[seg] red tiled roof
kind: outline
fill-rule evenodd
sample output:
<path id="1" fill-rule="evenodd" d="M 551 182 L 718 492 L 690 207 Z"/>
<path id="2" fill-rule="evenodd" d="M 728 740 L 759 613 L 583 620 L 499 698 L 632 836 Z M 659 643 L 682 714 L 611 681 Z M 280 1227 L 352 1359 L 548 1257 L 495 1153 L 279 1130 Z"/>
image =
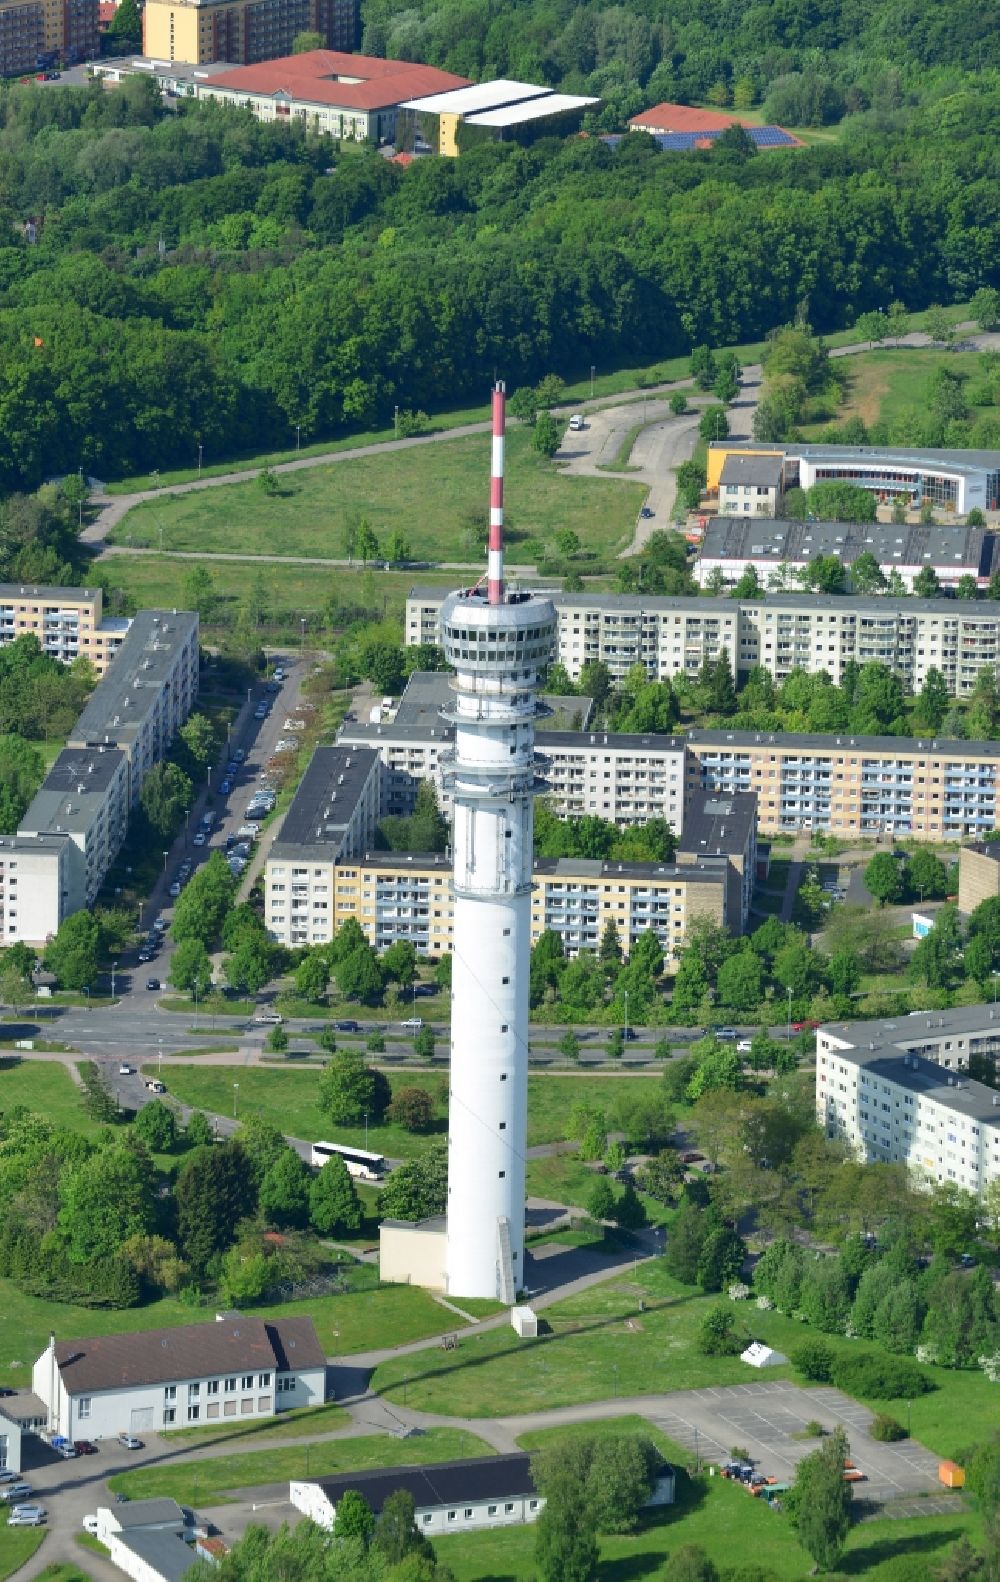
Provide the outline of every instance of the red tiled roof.
<path id="1" fill-rule="evenodd" d="M 741 120 L 739 116 L 718 111 L 710 111 L 690 106 L 666 102 L 655 106 L 631 118 L 628 125 L 662 133 L 722 131 Z"/>
<path id="2" fill-rule="evenodd" d="M 390 162 L 405 168 L 409 166 L 415 160 L 415 156 L 412 152 L 402 151 L 391 156 Z"/>
<path id="3" fill-rule="evenodd" d="M 118 8 L 119 0 L 99 0 L 98 9 L 98 21 L 99 25 L 109 25 L 114 19 Z"/>
<path id="4" fill-rule="evenodd" d="M 220 73 L 211 80 L 211 88 L 267 95 L 283 92 L 293 99 L 363 111 L 389 107 L 410 99 L 470 85 L 466 79 L 430 66 L 318 49 Z M 354 82 L 338 82 L 339 77 L 362 79 Z"/>

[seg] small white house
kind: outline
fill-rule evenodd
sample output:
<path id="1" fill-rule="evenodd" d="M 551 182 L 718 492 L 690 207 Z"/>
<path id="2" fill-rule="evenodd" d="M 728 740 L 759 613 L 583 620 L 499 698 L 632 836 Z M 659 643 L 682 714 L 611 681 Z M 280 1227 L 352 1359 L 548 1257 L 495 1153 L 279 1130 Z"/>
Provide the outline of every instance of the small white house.
<path id="1" fill-rule="evenodd" d="M 195 1530 L 187 1522 L 182 1508 L 171 1498 L 152 1498 L 109 1507 L 99 1507 L 97 1511 L 97 1539 L 108 1548 L 112 1562 L 134 1582 L 181 1582 L 197 1558 L 194 1546 Z"/>
<path id="2" fill-rule="evenodd" d="M 535 1489 L 527 1453 L 460 1460 L 424 1466 L 388 1468 L 290 1483 L 290 1502 L 319 1525 L 332 1531 L 338 1503 L 348 1489 L 358 1491 L 377 1515 L 388 1497 L 403 1488 L 414 1498 L 416 1528 L 432 1537 L 452 1532 L 486 1529 L 534 1522 L 546 1500 Z"/>
<path id="3" fill-rule="evenodd" d="M 786 1364 L 789 1358 L 761 1342 L 754 1341 L 742 1352 L 740 1360 L 758 1369 Z"/>
<path id="4" fill-rule="evenodd" d="M 47 1428 L 68 1438 L 106 1439 L 124 1432 L 139 1434 L 215 1420 L 268 1417 L 289 1408 L 322 1404 L 326 1397 L 326 1361 L 311 1319 L 302 1316 L 270 1321 L 229 1313 L 210 1323 L 57 1342 L 54 1335 L 33 1368 L 33 1390 L 48 1410 Z"/>
<path id="5" fill-rule="evenodd" d="M 538 1334 L 538 1321 L 536 1313 L 530 1306 L 516 1306 L 511 1309 L 510 1314 L 512 1326 L 519 1338 L 536 1338 Z"/>

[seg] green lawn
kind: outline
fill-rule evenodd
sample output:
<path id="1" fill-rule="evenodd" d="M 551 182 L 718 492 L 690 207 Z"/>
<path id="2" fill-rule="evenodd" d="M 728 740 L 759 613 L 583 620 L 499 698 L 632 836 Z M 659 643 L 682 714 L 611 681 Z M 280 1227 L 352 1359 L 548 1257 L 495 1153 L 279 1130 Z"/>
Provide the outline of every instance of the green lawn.
<path id="1" fill-rule="evenodd" d="M 343 557 L 343 529 L 348 520 L 367 517 L 381 541 L 402 526 L 414 557 L 464 561 L 481 559 L 480 534 L 472 544 L 464 540 L 465 518 L 482 516 L 488 496 L 490 435 L 486 434 L 314 468 L 281 478 L 281 493 L 269 497 L 253 483 L 226 486 L 179 496 L 168 495 L 136 506 L 112 532 L 114 543 L 161 546 L 173 549 Z M 531 536 L 549 540 L 558 528 L 572 528 L 588 549 L 615 552 L 629 541 L 645 488 L 611 479 L 568 478 L 531 448 L 529 431 L 520 429 L 507 436 L 507 477 L 510 505 L 509 549 L 512 561 L 518 560 L 518 540 Z"/>
<path id="2" fill-rule="evenodd" d="M 373 1386 L 393 1399 L 401 1399 L 404 1379 L 409 1407 L 479 1417 L 531 1411 L 541 1402 L 550 1407 L 606 1398 L 612 1392 L 624 1397 L 748 1382 L 748 1368 L 736 1358 L 707 1358 L 698 1351 L 695 1338 L 704 1314 L 717 1301 L 676 1283 L 657 1262 L 547 1309 L 544 1315 L 551 1332 L 534 1341 L 519 1341 L 510 1330 L 500 1329 L 479 1335 L 459 1335 L 456 1351 L 445 1353 L 436 1350 L 392 1360 L 376 1369 Z M 912 1433 L 936 1453 L 946 1457 L 995 1428 L 997 1403 L 980 1372 L 954 1372 L 937 1368 L 929 1370 L 939 1388 L 912 1403 Z M 737 1311 L 753 1336 L 788 1354 L 811 1333 L 808 1328 L 775 1312 L 765 1313 L 748 1304 Z M 870 1403 L 906 1421 L 906 1402 Z M 827 1336 L 834 1350 L 857 1350 L 863 1343 Z M 774 1378 L 794 1378 L 793 1368 L 771 1369 Z"/>
<path id="3" fill-rule="evenodd" d="M 189 1505 L 228 1503 L 226 1496 L 237 1490 L 308 1476 L 327 1476 L 342 1472 L 414 1463 L 424 1463 L 494 1454 L 490 1446 L 471 1433 L 449 1429 L 435 1429 L 406 1440 L 383 1434 L 328 1441 L 307 1447 L 292 1447 L 172 1464 L 154 1464 L 110 1478 L 109 1487 L 132 1498 L 167 1497 Z"/>
<path id="4" fill-rule="evenodd" d="M 304 1316 L 313 1319 L 322 1348 L 328 1354 L 347 1354 L 406 1343 L 454 1330 L 456 1317 L 425 1291 L 415 1286 L 385 1285 L 366 1290 L 352 1290 L 347 1293 L 284 1303 L 279 1307 L 247 1309 L 258 1316 Z"/>
<path id="5" fill-rule="evenodd" d="M 365 1126 L 336 1127 L 326 1118 L 315 1099 L 321 1067 L 293 1068 L 278 1065 L 243 1069 L 239 1075 L 239 1112 L 261 1114 L 290 1134 L 313 1142 L 321 1138 L 364 1147 Z M 578 1104 L 596 1105 L 611 1113 L 618 1097 L 636 1083 L 652 1080 L 640 1074 L 627 1076 L 591 1074 L 576 1076 L 535 1073 L 528 1078 L 528 1145 L 565 1140 L 572 1109 Z M 421 1086 L 435 1097 L 437 1120 L 433 1134 L 417 1136 L 389 1123 L 368 1130 L 368 1144 L 390 1157 L 409 1157 L 419 1153 L 445 1132 L 447 1077 L 445 1073 L 393 1068 L 389 1073 L 393 1087 Z M 232 1113 L 233 1077 L 229 1069 L 191 1066 L 171 1059 L 168 1074 L 169 1091 L 179 1102 L 212 1112 Z"/>
<path id="6" fill-rule="evenodd" d="M 17 1572 L 36 1551 L 44 1540 L 45 1528 L 9 1528 L 5 1520 L 0 1520 L 0 1579 L 5 1579 Z"/>
<path id="7" fill-rule="evenodd" d="M 185 580 L 197 566 L 208 570 L 220 603 L 219 620 L 233 619 L 237 606 L 259 574 L 266 580 L 269 621 L 287 619 L 296 639 L 300 639 L 299 616 L 324 616 L 334 596 L 341 608 L 362 607 L 390 619 L 402 620 L 406 595 L 419 574 L 291 564 L 257 563 L 248 560 L 190 559 L 158 554 L 150 555 L 106 555 L 100 559 L 100 571 L 111 589 L 121 589 L 134 600 L 136 607 L 170 607 L 182 600 Z M 338 544 L 318 539 L 309 553 L 336 558 L 341 553 Z M 128 544 L 134 518 L 130 514 L 118 530 L 118 543 Z M 197 498 L 210 501 L 218 490 Z M 225 542 L 211 547 L 225 551 Z M 136 545 L 146 542 L 135 533 Z M 210 629 L 219 623 L 215 620 L 207 623 Z M 162 517 L 162 501 L 156 508 Z"/>
<path id="8" fill-rule="evenodd" d="M 100 1131 L 100 1125 L 88 1116 L 82 1103 L 82 1092 L 75 1084 L 65 1067 L 60 1062 L 36 1061 L 6 1055 L 0 1058 L 0 1112 L 6 1113 L 16 1106 L 22 1105 L 43 1115 L 55 1124 L 92 1135 Z"/>
<path id="9" fill-rule="evenodd" d="M 926 408 L 928 387 L 932 374 L 939 367 L 968 375 L 967 391 L 974 390 L 981 378 L 978 353 L 962 353 L 932 348 L 905 347 L 882 349 L 858 355 L 838 364 L 839 370 L 847 372 L 847 382 L 843 399 L 835 420 L 839 422 L 858 414 L 868 425 L 878 420 L 892 425 L 909 410 Z M 804 433 L 817 434 L 826 425 L 805 426 Z"/>

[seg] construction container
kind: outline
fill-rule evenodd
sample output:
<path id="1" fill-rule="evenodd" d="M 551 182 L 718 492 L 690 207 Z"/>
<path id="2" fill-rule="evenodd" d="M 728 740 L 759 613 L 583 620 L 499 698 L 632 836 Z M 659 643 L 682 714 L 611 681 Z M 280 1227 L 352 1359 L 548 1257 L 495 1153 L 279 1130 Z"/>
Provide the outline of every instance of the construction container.
<path id="1" fill-rule="evenodd" d="M 964 1469 L 951 1460 L 940 1462 L 938 1472 L 939 1480 L 946 1488 L 958 1489 L 964 1487 L 965 1481 L 965 1474 Z"/>

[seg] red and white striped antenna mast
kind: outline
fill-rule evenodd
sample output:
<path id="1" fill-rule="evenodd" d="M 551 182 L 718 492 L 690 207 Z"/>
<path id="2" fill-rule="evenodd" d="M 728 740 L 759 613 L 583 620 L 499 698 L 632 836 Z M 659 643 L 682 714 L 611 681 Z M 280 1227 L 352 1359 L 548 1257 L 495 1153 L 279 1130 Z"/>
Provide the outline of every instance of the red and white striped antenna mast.
<path id="1" fill-rule="evenodd" d="M 505 383 L 497 380 L 492 393 L 492 438 L 491 483 L 488 560 L 488 601 L 490 605 L 501 605 L 504 594 L 503 561 L 503 490 L 505 431 Z"/>

